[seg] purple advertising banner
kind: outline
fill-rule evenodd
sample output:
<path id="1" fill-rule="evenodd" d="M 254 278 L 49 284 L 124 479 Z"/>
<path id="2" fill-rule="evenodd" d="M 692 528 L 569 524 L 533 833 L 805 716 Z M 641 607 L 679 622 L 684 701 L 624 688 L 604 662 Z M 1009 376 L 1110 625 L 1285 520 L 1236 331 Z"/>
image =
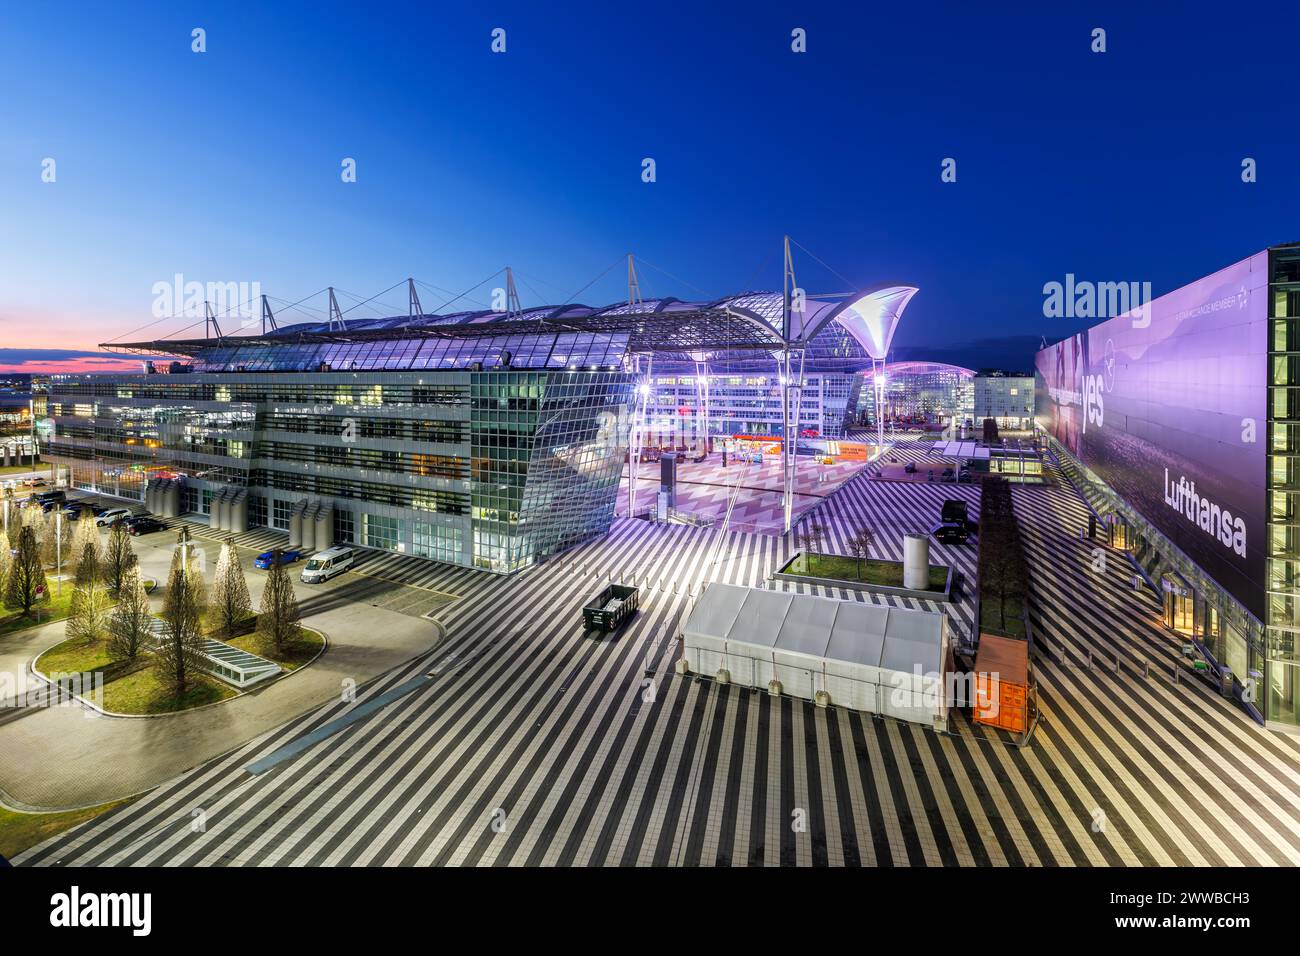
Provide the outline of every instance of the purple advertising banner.
<path id="1" fill-rule="evenodd" d="M 1268 253 L 1260 253 L 1041 351 L 1036 358 L 1036 409 L 1040 424 L 1257 617 L 1263 620 L 1265 567 L 1268 307 Z"/>

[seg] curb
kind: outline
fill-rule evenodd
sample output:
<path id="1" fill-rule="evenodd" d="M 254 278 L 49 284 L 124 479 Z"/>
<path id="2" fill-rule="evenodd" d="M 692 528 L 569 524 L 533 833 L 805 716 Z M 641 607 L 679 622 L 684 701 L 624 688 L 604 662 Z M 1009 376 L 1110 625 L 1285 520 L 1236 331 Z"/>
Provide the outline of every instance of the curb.
<path id="1" fill-rule="evenodd" d="M 330 643 L 328 636 L 318 628 L 299 625 L 317 634 L 322 638 L 322 646 L 312 658 L 291 671 L 285 671 L 275 678 L 250 689 L 239 691 L 233 696 L 196 707 L 170 713 L 154 714 L 127 714 L 109 711 L 78 695 L 71 695 L 82 705 L 104 717 L 126 719 L 164 719 L 177 717 L 230 703 L 250 694 L 275 685 L 312 665 L 328 650 Z M 42 651 L 28 662 L 28 672 L 49 686 L 55 686 L 54 682 L 36 668 L 36 662 L 42 656 L 58 644 L 56 643 Z"/>

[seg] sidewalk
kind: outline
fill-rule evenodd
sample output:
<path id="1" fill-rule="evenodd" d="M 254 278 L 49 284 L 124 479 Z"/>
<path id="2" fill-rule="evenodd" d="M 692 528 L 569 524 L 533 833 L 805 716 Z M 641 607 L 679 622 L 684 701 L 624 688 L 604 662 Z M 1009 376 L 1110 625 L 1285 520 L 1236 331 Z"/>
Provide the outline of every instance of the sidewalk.
<path id="1" fill-rule="evenodd" d="M 72 808 L 112 801 L 155 786 L 193 766 L 229 750 L 340 694 L 345 678 L 361 684 L 430 649 L 439 638 L 437 626 L 430 621 L 356 601 L 338 601 L 316 614 L 304 614 L 303 623 L 324 632 L 330 644 L 326 654 L 288 677 L 216 706 L 152 719 L 88 717 L 83 707 L 0 708 L 0 799 L 12 805 L 51 809 Z M 64 639 L 65 622 L 59 622 L 0 638 L 0 670 L 19 683 L 33 657 Z M 143 572 L 165 581 L 174 535 L 159 534 L 156 541 L 135 543 Z M 247 572 L 253 607 L 258 607 L 266 575 Z M 366 579 L 356 578 L 334 588 L 344 597 L 349 587 L 367 587 Z M 207 561 L 209 577 L 215 564 L 215 548 Z M 153 596 L 155 610 L 161 607 L 161 587 Z M 246 569 L 252 554 L 243 552 Z"/>

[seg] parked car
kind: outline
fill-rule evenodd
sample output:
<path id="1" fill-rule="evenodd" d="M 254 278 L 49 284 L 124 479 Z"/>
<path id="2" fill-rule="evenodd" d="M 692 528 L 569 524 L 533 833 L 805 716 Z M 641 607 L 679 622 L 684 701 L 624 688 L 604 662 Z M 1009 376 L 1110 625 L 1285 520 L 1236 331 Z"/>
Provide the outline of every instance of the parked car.
<path id="1" fill-rule="evenodd" d="M 124 521 L 128 535 L 136 536 L 152 533 L 166 528 L 164 522 L 152 516 L 141 516 L 131 520 Z"/>
<path id="2" fill-rule="evenodd" d="M 121 520 L 124 520 L 132 516 L 130 509 L 122 507 L 116 507 L 107 509 L 95 517 L 97 527 L 110 526 Z"/>
<path id="3" fill-rule="evenodd" d="M 267 551 L 258 555 L 254 562 L 254 566 L 259 569 L 269 570 L 272 566 L 274 559 L 275 551 Z M 280 552 L 282 564 L 295 563 L 303 557 L 303 551 L 296 549 L 288 549 Z"/>
<path id="4" fill-rule="evenodd" d="M 968 503 L 962 499 L 944 499 L 941 510 L 941 521 L 945 523 L 966 523 L 969 514 Z"/>
<path id="5" fill-rule="evenodd" d="M 968 540 L 970 532 L 964 523 L 941 523 L 932 528 L 932 533 L 937 540 L 946 544 L 963 544 Z"/>
<path id="6" fill-rule="evenodd" d="M 47 490 L 49 491 L 38 492 L 29 497 L 29 501 L 33 501 L 43 505 L 48 502 L 60 503 L 66 500 L 66 493 L 61 490 Z"/>
<path id="7" fill-rule="evenodd" d="M 22 480 L 21 484 L 25 487 L 33 488 L 46 486 L 46 480 L 40 477 L 29 477 Z"/>
<path id="8" fill-rule="evenodd" d="M 349 547 L 333 547 L 314 554 L 308 561 L 300 575 L 300 580 L 307 584 L 324 582 L 351 567 L 354 562 L 354 551 Z"/>

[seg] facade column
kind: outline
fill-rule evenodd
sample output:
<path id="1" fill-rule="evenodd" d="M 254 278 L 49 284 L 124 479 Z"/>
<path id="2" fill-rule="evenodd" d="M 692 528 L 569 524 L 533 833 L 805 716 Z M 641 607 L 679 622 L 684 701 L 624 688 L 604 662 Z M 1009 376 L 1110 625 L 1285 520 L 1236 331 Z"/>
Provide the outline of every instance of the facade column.
<path id="1" fill-rule="evenodd" d="M 783 439 L 781 452 L 783 487 L 783 529 L 786 534 L 790 533 L 792 526 L 793 486 L 793 450 L 792 431 L 790 422 L 791 410 L 790 406 L 792 383 L 790 354 L 788 344 L 781 353 L 781 372 L 780 376 L 782 400 L 783 430 Z"/>
<path id="2" fill-rule="evenodd" d="M 652 373 L 653 369 L 653 356 L 647 356 L 644 374 L 642 370 L 642 356 L 638 353 L 634 358 L 634 373 L 637 378 L 636 393 L 633 404 L 633 418 L 631 426 L 629 446 L 629 517 L 636 515 L 636 501 L 639 482 L 639 465 L 644 442 L 644 432 L 648 406 L 648 401 L 653 385 Z"/>
<path id="3" fill-rule="evenodd" d="M 876 413 L 878 428 L 878 458 L 883 454 L 883 418 L 884 396 L 884 384 L 883 380 L 884 368 L 883 360 L 879 361 L 873 358 L 872 362 L 873 376 L 873 389 L 875 393 L 876 405 Z"/>
<path id="4" fill-rule="evenodd" d="M 703 435 L 702 442 L 703 454 L 707 454 L 709 449 L 708 445 L 710 432 L 709 425 L 709 384 L 708 379 L 709 371 L 707 362 L 696 359 L 695 364 L 695 372 L 697 419 L 699 423 L 698 431 Z"/>

